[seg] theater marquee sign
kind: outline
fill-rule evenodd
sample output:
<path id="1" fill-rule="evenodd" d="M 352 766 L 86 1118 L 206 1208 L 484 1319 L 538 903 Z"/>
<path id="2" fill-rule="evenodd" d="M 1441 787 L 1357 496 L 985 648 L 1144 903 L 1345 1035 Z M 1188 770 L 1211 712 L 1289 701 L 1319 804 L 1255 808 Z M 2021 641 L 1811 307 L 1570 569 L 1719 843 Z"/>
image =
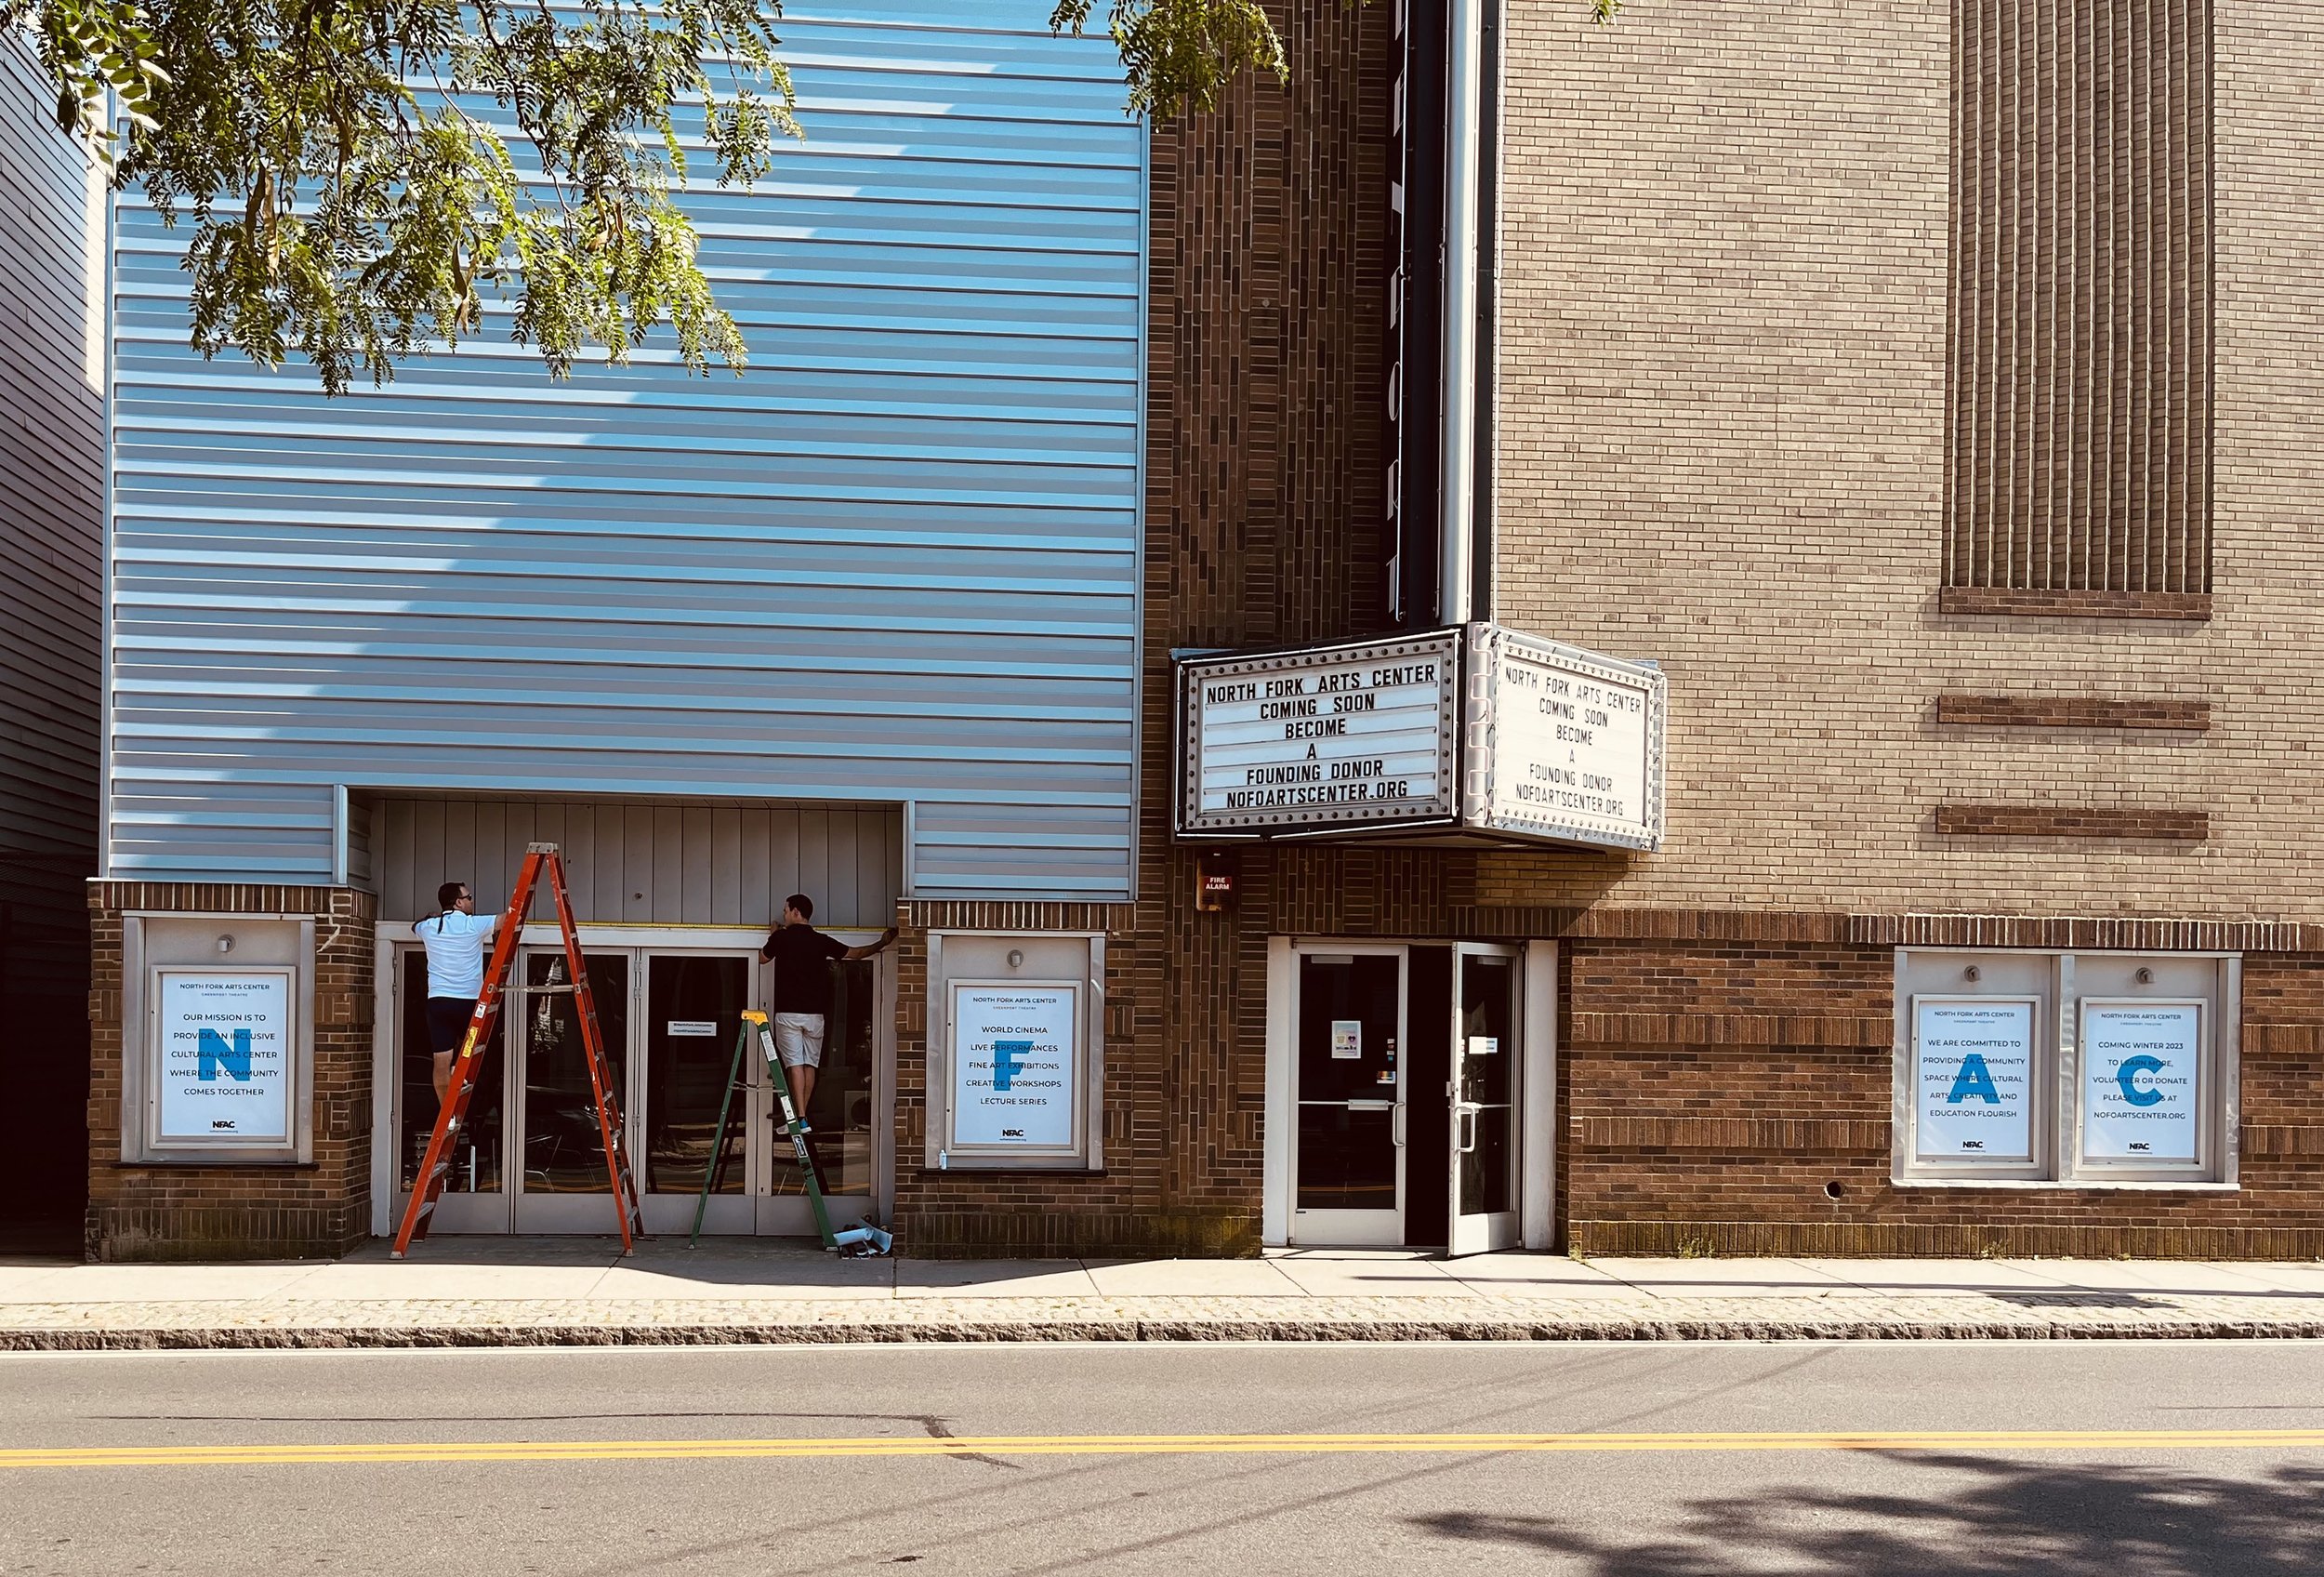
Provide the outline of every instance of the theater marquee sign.
<path id="1" fill-rule="evenodd" d="M 1179 834 L 1197 838 L 1427 833 L 1467 840 L 1555 842 L 1652 849 L 1661 841 L 1664 680 L 1657 670 L 1486 624 L 1426 634 L 1274 652 L 1182 658 L 1179 675 Z"/>

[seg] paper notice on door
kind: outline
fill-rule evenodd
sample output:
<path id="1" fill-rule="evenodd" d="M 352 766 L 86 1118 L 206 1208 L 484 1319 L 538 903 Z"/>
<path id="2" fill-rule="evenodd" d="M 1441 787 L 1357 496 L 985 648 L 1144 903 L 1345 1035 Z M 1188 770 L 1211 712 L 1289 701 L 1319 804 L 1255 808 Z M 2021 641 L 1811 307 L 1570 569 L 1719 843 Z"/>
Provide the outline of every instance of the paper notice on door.
<path id="1" fill-rule="evenodd" d="M 1472 1056 L 1498 1054 L 1499 1048 L 1499 1037 L 1472 1035 L 1466 1038 L 1466 1054 Z"/>
<path id="2" fill-rule="evenodd" d="M 1362 1023 L 1358 1020 L 1333 1020 L 1331 1024 L 1331 1057 L 1341 1060 L 1356 1060 L 1362 1057 Z"/>
<path id="3" fill-rule="evenodd" d="M 716 1036 L 718 1027 L 715 1021 L 671 1020 L 667 1023 L 667 1033 L 672 1037 L 694 1037 L 708 1038 Z"/>

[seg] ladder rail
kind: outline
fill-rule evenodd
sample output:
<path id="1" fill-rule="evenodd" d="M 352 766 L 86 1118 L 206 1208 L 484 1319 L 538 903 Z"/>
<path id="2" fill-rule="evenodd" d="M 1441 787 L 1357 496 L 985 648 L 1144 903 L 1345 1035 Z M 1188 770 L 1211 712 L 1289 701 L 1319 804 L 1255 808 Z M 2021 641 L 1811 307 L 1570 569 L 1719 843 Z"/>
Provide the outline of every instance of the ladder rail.
<path id="1" fill-rule="evenodd" d="M 449 1080 L 414 1189 L 407 1203 L 390 1253 L 403 1259 L 415 1242 L 425 1239 L 450 1171 L 452 1150 L 463 1130 L 486 1048 L 498 1024 L 521 934 L 542 873 L 547 872 L 572 985 L 546 988 L 535 994 L 572 994 L 591 1085 L 592 1099 L 626 1254 L 634 1252 L 635 1237 L 644 1235 L 642 1212 L 625 1148 L 625 1129 L 557 844 L 528 843 L 509 906 L 497 928 L 482 989 Z"/>
<path id="2" fill-rule="evenodd" d="M 614 1199 L 625 1254 L 634 1252 L 634 1235 L 644 1235 L 642 1213 L 627 1161 L 623 1121 L 594 1001 L 594 997 L 563 878 L 561 860 L 553 852 L 548 857 L 549 883 L 572 984 L 597 1121 L 607 1160 L 609 1184 Z"/>

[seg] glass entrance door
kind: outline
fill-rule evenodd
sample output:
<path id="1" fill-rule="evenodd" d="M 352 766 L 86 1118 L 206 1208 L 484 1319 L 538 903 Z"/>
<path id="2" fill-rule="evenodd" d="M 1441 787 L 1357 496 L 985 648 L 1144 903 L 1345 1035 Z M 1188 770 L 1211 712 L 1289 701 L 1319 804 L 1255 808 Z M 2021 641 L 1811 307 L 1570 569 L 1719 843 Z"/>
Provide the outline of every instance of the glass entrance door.
<path id="1" fill-rule="evenodd" d="M 1466 944 L 1455 949 L 1454 1023 L 1451 1042 L 1451 1189 L 1448 1252 L 1457 1255 L 1513 1247 L 1519 1239 L 1517 1158 L 1517 969 L 1514 949 Z"/>
<path id="2" fill-rule="evenodd" d="M 872 1209 L 876 1145 L 875 1114 L 881 1109 L 877 1041 L 880 995 L 878 960 L 855 960 L 832 962 L 831 999 L 813 1094 L 805 1114 L 809 1143 L 835 1229 L 850 1226 Z M 762 1235 L 813 1236 L 817 1230 L 792 1143 L 773 1134 L 779 1113 L 769 1091 L 763 1094 L 760 1121 L 754 1127 L 765 1160 L 765 1191 L 757 1202 L 756 1230 Z"/>
<path id="3" fill-rule="evenodd" d="M 506 1188 L 506 1025 L 504 1020 L 482 1052 L 460 1140 L 455 1148 L 446 1183 L 430 1221 L 431 1233 L 500 1233 L 509 1230 L 510 1198 Z M 396 1221 L 400 1224 L 432 1135 L 440 1108 L 432 1082 L 432 1051 L 426 1021 L 429 979 L 426 955 L 419 947 L 400 947 L 395 953 L 397 1005 L 398 1127 Z"/>
<path id="4" fill-rule="evenodd" d="M 520 1049 L 515 1229 L 520 1232 L 618 1233 L 618 1225 L 577 1013 L 570 986 L 568 965 L 561 948 L 527 948 L 517 961 L 523 988 L 513 1002 L 510 1045 Z M 635 1108 L 628 1084 L 633 959 L 627 950 L 592 948 L 584 952 L 597 1016 L 616 1096 L 627 1115 Z"/>
<path id="5" fill-rule="evenodd" d="M 653 952 L 645 954 L 643 1059 L 632 1118 L 641 1159 L 638 1176 L 648 1231 L 690 1231 L 706 1173 L 712 1187 L 703 1224 L 706 1232 L 747 1234 L 753 1229 L 750 1155 L 754 1106 L 761 1092 L 753 1074 L 754 1044 L 741 1061 L 738 1088 L 730 1103 L 725 1099 L 744 1011 L 751 1005 L 751 961 L 746 954 Z M 725 1140 L 717 1141 L 721 1105 L 726 1107 Z"/>
<path id="6" fill-rule="evenodd" d="M 1294 1194 L 1291 1241 L 1340 1245 L 1400 1245 L 1404 1238 L 1404 1107 L 1405 960 L 1402 948 L 1337 949 L 1298 955 L 1295 1054 L 1297 1119 L 1293 1168 Z"/>

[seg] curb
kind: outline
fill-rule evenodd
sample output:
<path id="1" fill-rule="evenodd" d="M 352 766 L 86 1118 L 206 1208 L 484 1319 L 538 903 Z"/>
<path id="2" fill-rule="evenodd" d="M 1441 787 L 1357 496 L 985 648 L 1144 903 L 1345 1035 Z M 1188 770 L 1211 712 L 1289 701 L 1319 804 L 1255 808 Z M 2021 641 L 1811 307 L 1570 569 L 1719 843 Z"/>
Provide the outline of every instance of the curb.
<path id="1" fill-rule="evenodd" d="M 1277 1320 L 1157 1319 L 958 1321 L 906 1323 L 763 1322 L 747 1324 L 165 1327 L 102 1330 L 0 1329 L 0 1352 L 536 1347 L 679 1347 L 706 1345 L 801 1345 L 1080 1342 L 1183 1344 L 1211 1342 L 1353 1343 L 1424 1342 L 1996 1341 L 2185 1340 L 2324 1341 L 2324 1319 L 2269 1321 L 2195 1319 L 2114 1324 L 2046 1320 L 1840 1321 L 1676 1319 L 1604 1321 L 1490 1319 Z"/>

